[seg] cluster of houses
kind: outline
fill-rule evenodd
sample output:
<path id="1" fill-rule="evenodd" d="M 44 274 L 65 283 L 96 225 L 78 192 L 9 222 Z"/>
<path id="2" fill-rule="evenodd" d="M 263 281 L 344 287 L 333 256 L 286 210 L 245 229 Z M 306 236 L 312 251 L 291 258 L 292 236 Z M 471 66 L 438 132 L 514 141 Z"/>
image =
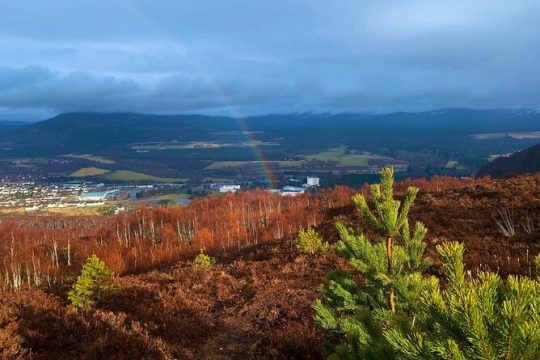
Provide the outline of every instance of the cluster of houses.
<path id="1" fill-rule="evenodd" d="M 51 184 L 46 183 L 24 182 L 2 182 L 0 185 L 0 208 L 24 208 L 29 211 L 42 209 L 44 208 L 76 206 L 80 202 L 79 195 L 90 190 L 95 186 L 88 183 L 76 182 L 57 183 Z"/>
<path id="2" fill-rule="evenodd" d="M 148 191 L 160 191 L 164 189 L 154 189 L 154 185 L 107 186 L 103 184 L 97 184 L 89 182 L 74 181 L 62 183 L 16 182 L 0 182 L 0 208 L 23 208 L 27 211 L 33 211 L 50 208 L 58 208 L 100 206 L 112 201 L 120 201 L 130 199 L 136 199 L 141 192 Z M 319 177 L 308 177 L 302 186 L 287 185 L 279 189 L 271 189 L 267 191 L 285 196 L 295 196 L 303 193 L 312 188 L 320 186 Z M 223 193 L 233 193 L 241 190 L 241 185 L 235 184 L 211 184 L 211 190 Z M 298 180 L 299 185 L 302 180 Z"/>
<path id="3" fill-rule="evenodd" d="M 78 181 L 59 183 L 41 183 L 40 182 L 0 182 L 0 208 L 23 208 L 27 211 L 33 211 L 50 208 L 63 208 L 74 207 L 97 206 L 105 204 L 106 201 L 117 200 L 123 200 L 135 195 L 139 190 L 137 186 L 132 189 L 124 189 L 121 187 L 114 188 L 99 184 Z"/>

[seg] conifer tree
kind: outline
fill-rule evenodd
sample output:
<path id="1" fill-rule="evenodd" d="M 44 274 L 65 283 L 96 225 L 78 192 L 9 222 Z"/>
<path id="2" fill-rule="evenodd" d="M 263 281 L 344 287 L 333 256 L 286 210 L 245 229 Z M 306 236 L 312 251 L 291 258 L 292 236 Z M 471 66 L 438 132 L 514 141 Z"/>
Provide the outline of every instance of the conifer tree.
<path id="1" fill-rule="evenodd" d="M 535 360 L 540 359 L 540 277 L 540 256 L 536 258 L 537 278 L 533 279 L 522 277 L 511 276 L 506 280 L 502 280 L 497 274 L 486 272 L 480 273 L 476 278 L 466 279 L 463 261 L 464 245 L 457 243 L 439 245 L 437 249 L 444 262 L 443 268 L 444 276 L 448 283 L 444 292 L 438 285 L 423 294 L 417 314 L 417 324 L 413 333 L 406 332 L 398 328 L 390 329 L 385 335 L 399 359 L 457 360 L 474 359 L 497 360 Z"/>
<path id="2" fill-rule="evenodd" d="M 424 281 L 420 273 L 429 266 L 429 262 L 423 256 L 426 245 L 423 240 L 428 230 L 420 223 L 416 223 L 412 235 L 409 228 L 408 213 L 414 201 L 418 190 L 414 188 L 408 188 L 404 202 L 394 199 L 393 192 L 394 177 L 392 168 L 384 168 L 381 173 L 381 184 L 372 185 L 371 190 L 375 211 L 371 211 L 363 194 L 352 197 L 360 213 L 380 237 L 373 243 L 363 234 L 347 227 L 342 223 L 336 224 L 341 239 L 335 245 L 336 252 L 346 258 L 351 266 L 361 275 L 362 282 L 361 286 L 357 274 L 342 270 L 330 273 L 328 285 L 320 287 L 324 298 L 315 302 L 316 320 L 320 325 L 330 331 L 333 341 L 338 342 L 338 346 L 334 349 L 332 357 L 343 359 L 389 359 L 394 358 L 395 351 L 384 335 L 387 330 L 397 328 L 402 332 L 412 331 L 414 324 L 414 314 L 419 303 L 420 294 L 434 285 L 432 281 Z"/>
<path id="3" fill-rule="evenodd" d="M 216 259 L 206 254 L 205 254 L 203 249 L 200 249 L 200 251 L 193 261 L 194 265 L 196 266 L 203 267 L 207 267 L 212 266 L 216 263 Z"/>
<path id="4" fill-rule="evenodd" d="M 426 229 L 418 222 L 411 235 L 407 215 L 416 195 L 417 189 L 409 189 L 403 203 L 392 198 L 393 173 L 391 169 L 384 169 L 381 176 L 381 185 L 371 186 L 375 211 L 371 211 L 364 196 L 356 195 L 353 199 L 361 214 L 381 237 L 373 244 L 363 233 L 345 227 L 342 223 L 336 224 L 341 238 L 335 246 L 338 253 L 348 259 L 350 266 L 360 274 L 339 270 L 330 274 L 328 285 L 321 287 L 323 298 L 314 303 L 316 321 L 331 332 L 333 342 L 338 343 L 330 357 L 334 359 L 480 360 L 540 360 L 540 255 L 536 258 L 537 278 L 510 276 L 507 281 L 492 273 L 483 272 L 474 277 L 466 274 L 463 261 L 464 245 L 457 243 L 440 244 L 437 249 L 443 260 L 443 287 L 437 278 L 420 274 L 430 265 L 424 255 Z"/>
<path id="5" fill-rule="evenodd" d="M 94 306 L 106 297 L 111 295 L 119 291 L 119 287 L 116 285 L 109 284 L 114 274 L 105 264 L 105 263 L 94 254 L 87 259 L 76 282 L 68 294 L 68 298 L 74 306 L 81 307 L 90 306 Z"/>
<path id="6" fill-rule="evenodd" d="M 324 254 L 329 250 L 330 246 L 328 242 L 323 241 L 322 237 L 317 233 L 313 227 L 309 227 L 306 229 L 300 229 L 298 234 L 296 248 L 301 252 L 312 256 L 318 253 Z"/>

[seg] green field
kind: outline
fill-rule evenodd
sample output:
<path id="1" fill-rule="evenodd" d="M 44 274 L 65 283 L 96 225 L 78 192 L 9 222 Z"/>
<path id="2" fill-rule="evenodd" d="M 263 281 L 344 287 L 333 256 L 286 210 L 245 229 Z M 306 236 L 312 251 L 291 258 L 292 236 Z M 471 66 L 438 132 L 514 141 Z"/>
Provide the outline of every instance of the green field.
<path id="1" fill-rule="evenodd" d="M 342 146 L 330 149 L 326 151 L 313 155 L 309 155 L 305 157 L 307 160 L 332 161 L 336 161 L 338 166 L 368 166 L 368 159 L 378 159 L 382 157 L 376 154 L 364 153 L 358 154 L 354 153 L 348 154 L 346 146 Z"/>
<path id="2" fill-rule="evenodd" d="M 193 149 L 212 149 L 235 148 L 251 148 L 254 146 L 280 146 L 278 142 L 254 140 L 255 141 L 249 141 L 230 143 L 213 142 L 209 141 L 185 142 L 179 142 L 175 141 L 169 142 L 158 142 L 138 144 L 132 146 L 131 148 L 136 151 L 174 150 Z"/>
<path id="3" fill-rule="evenodd" d="M 264 163 L 270 165 L 279 165 L 280 168 L 299 168 L 306 164 L 307 161 L 331 161 L 336 162 L 336 166 L 341 167 L 361 167 L 368 166 L 368 161 L 371 159 L 382 159 L 380 155 L 365 152 L 361 153 L 349 153 L 344 145 L 318 153 L 304 156 L 304 160 L 292 160 L 270 161 L 265 161 Z M 224 170 L 246 166 L 252 164 L 260 164 L 264 162 L 261 161 L 216 161 L 204 169 L 207 170 Z"/>
<path id="4" fill-rule="evenodd" d="M 109 173 L 109 170 L 99 168 L 95 167 L 86 167 L 78 170 L 69 175 L 75 177 L 88 177 L 92 176 L 103 175 Z"/>
<path id="5" fill-rule="evenodd" d="M 167 178 L 159 177 L 147 174 L 132 171 L 128 170 L 118 170 L 100 177 L 107 180 L 111 181 L 128 182 L 133 182 L 142 181 L 167 183 L 178 182 L 182 182 L 186 179 Z"/>
<path id="6" fill-rule="evenodd" d="M 244 166 L 252 164 L 256 164 L 260 165 L 264 164 L 273 165 L 278 165 L 283 168 L 297 168 L 302 166 L 304 162 L 300 160 L 284 160 L 282 161 L 225 161 L 221 161 L 215 162 L 204 169 L 207 170 L 225 170 L 229 168 L 235 168 Z"/>

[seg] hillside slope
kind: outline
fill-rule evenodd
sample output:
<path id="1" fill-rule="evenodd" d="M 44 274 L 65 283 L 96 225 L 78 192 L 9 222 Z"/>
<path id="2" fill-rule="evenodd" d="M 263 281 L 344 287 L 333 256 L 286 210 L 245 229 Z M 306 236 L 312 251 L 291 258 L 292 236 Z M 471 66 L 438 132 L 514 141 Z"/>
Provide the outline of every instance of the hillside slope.
<path id="1" fill-rule="evenodd" d="M 435 111 L 412 113 L 402 112 L 374 115 L 348 113 L 342 114 L 290 114 L 259 116 L 242 119 L 196 115 L 159 115 L 128 113 L 66 113 L 47 120 L 0 131 L 0 142 L 12 149 L 7 155 L 25 154 L 44 155 L 75 153 L 83 151 L 98 152 L 125 149 L 127 145 L 142 142 L 215 140 L 227 136 L 227 141 L 239 139 L 245 141 L 245 136 L 229 138 L 234 133 L 247 131 L 259 141 L 283 139 L 282 146 L 292 150 L 301 146 L 314 147 L 313 143 L 324 143 L 325 148 L 340 145 L 345 138 L 354 147 L 370 148 L 391 145 L 396 148 L 429 147 L 445 145 L 455 148 L 456 138 L 484 132 L 488 133 L 539 130 L 540 113 L 532 111 L 455 109 L 443 109 Z"/>
<path id="2" fill-rule="evenodd" d="M 195 140 L 203 139 L 217 131 L 231 131 L 236 127 L 228 118 L 191 115 L 177 115 L 165 116 L 128 113 L 66 113 L 47 120 L 18 127 L 11 129 L 0 136 L 17 151 L 28 152 L 44 155 L 86 151 L 108 150 L 122 148 L 129 144 L 140 142 L 165 141 L 182 139 Z"/>
<path id="3" fill-rule="evenodd" d="M 517 152 L 509 156 L 501 157 L 495 159 L 484 166 L 478 173 L 481 176 L 489 175 L 493 177 L 498 177 L 498 178 L 511 175 L 530 173 L 540 171 L 540 143 L 522 151 Z"/>
<path id="4" fill-rule="evenodd" d="M 78 358 L 227 359 L 320 359 L 324 333 L 314 325 L 311 303 L 318 295 L 316 286 L 325 281 L 326 273 L 340 264 L 341 260 L 331 253 L 321 257 L 310 258 L 297 252 L 289 238 L 278 243 L 259 245 L 219 259 L 220 264 L 208 269 L 195 268 L 190 262 L 181 262 L 169 268 L 120 278 L 123 290 L 121 294 L 105 303 L 98 310 L 76 312 L 65 302 L 66 289 L 51 293 L 38 289 L 3 294 L 0 298 L 0 357 L 8 359 L 24 357 L 66 359 Z M 480 269 L 496 271 L 503 276 L 513 273 L 527 275 L 532 271 L 530 260 L 540 251 L 540 238 L 537 229 L 540 225 L 540 174 L 536 174 L 435 192 L 421 192 L 411 214 L 414 219 L 423 221 L 428 229 L 428 253 L 436 261 L 430 272 L 438 274 L 440 264 L 434 254 L 434 245 L 446 241 L 463 241 L 466 246 L 466 265 L 473 275 Z M 365 227 L 350 204 L 327 211 L 325 221 L 317 229 L 331 242 L 337 238 L 334 223 L 338 218 L 353 226 Z M 498 210 L 508 209 L 515 219 L 516 235 L 508 240 L 497 229 Z M 531 223 L 535 229 L 531 234 L 524 229 L 525 222 Z"/>
<path id="5" fill-rule="evenodd" d="M 104 157 L 114 162 L 100 167 L 110 171 L 130 170 L 162 178 L 186 179 L 196 184 L 203 178 L 231 179 L 231 181 L 264 185 L 266 181 L 260 161 L 272 161 L 271 167 L 276 179 L 285 181 L 288 174 L 319 173 L 330 183 L 360 184 L 367 179 L 363 174 L 371 172 L 371 166 L 409 163 L 407 176 L 416 177 L 438 175 L 469 176 L 485 164 L 485 159 L 497 153 L 511 153 L 535 144 L 540 130 L 540 113 L 529 110 L 493 110 L 443 109 L 435 111 L 409 113 L 369 114 L 342 113 L 336 114 L 284 114 L 239 118 L 195 115 L 159 115 L 128 113 L 66 113 L 47 120 L 15 127 L 0 127 L 0 177 L 19 178 L 67 178 L 79 170 L 98 165 L 79 155 L 95 155 Z M 105 181 L 109 179 L 89 176 L 90 180 Z M 22 158 L 28 163 L 24 167 L 17 164 Z M 343 154 L 336 156 L 334 149 L 343 149 Z M 349 154 L 351 161 L 344 160 Z"/>

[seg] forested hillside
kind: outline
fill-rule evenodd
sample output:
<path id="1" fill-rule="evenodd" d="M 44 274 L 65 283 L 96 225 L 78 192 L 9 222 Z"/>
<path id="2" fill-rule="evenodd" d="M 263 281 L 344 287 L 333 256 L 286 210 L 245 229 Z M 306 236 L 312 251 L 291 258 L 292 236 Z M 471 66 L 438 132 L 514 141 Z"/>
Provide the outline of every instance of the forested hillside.
<path id="1" fill-rule="evenodd" d="M 279 180 L 292 173 L 347 174 L 372 174 L 383 165 L 403 165 L 401 178 L 438 175 L 470 176 L 486 163 L 490 157 L 521 150 L 536 143 L 540 135 L 538 121 L 540 114 L 531 110 L 495 110 L 443 109 L 435 111 L 376 114 L 341 113 L 335 114 L 292 114 L 257 116 L 242 118 L 193 115 L 152 115 L 132 113 L 65 113 L 43 121 L 17 126 L 0 127 L 0 177 L 73 177 L 96 181 L 110 181 L 107 176 L 116 172 L 133 171 L 183 182 L 190 180 L 199 184 L 203 178 L 217 178 L 248 182 L 264 182 L 259 170 L 261 165 L 268 166 Z M 91 175 L 81 176 L 89 168 L 98 168 L 102 176 Z"/>
<path id="2" fill-rule="evenodd" d="M 532 173 L 540 171 L 540 143 L 522 151 L 517 152 L 508 156 L 502 156 L 497 158 L 490 162 L 480 169 L 479 174 L 480 176 L 489 175 L 495 177 L 501 177 L 520 174 Z"/>

